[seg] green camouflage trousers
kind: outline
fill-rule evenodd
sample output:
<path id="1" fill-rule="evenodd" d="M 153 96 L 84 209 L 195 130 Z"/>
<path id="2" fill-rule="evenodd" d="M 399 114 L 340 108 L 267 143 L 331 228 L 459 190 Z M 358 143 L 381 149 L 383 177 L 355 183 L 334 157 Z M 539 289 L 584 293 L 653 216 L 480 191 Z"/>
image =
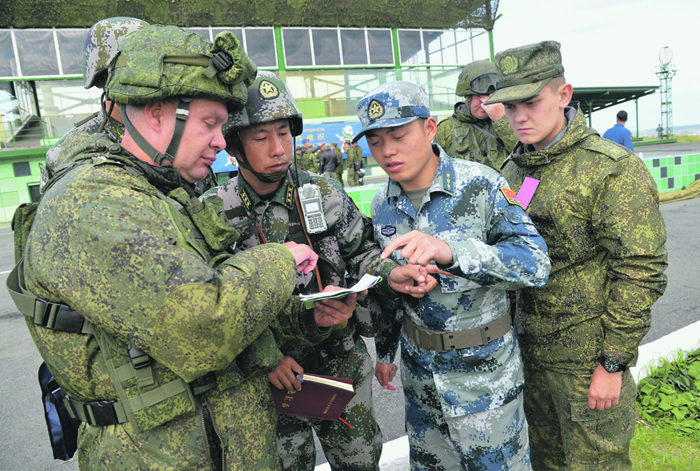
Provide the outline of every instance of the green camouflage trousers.
<path id="1" fill-rule="evenodd" d="M 311 471 L 315 470 L 316 453 L 312 430 L 316 432 L 330 466 L 335 471 L 370 471 L 379 470 L 378 465 L 382 449 L 382 437 L 380 429 L 372 413 L 372 380 L 374 376 L 373 364 L 362 339 L 358 338 L 354 349 L 340 358 L 331 361 L 323 371 L 313 372 L 318 374 L 352 379 L 356 395 L 346 408 L 342 416 L 353 428 L 340 421 L 313 419 L 288 415 L 278 415 L 277 430 L 277 448 L 285 471 Z"/>
<path id="2" fill-rule="evenodd" d="M 587 405 L 591 374 L 566 374 L 548 369 L 544 366 L 535 366 L 524 357 L 525 373 L 525 411 L 529 426 L 532 466 L 534 471 L 549 470 L 566 470 L 570 471 L 587 470 L 632 470 L 632 465 L 629 455 L 629 446 L 634 434 L 636 389 L 634 380 L 629 370 L 623 372 L 621 393 L 618 405 L 606 410 L 590 409 Z"/>
<path id="3" fill-rule="evenodd" d="M 338 178 L 337 174 L 334 172 L 324 172 L 323 175 L 325 177 L 332 180 L 339 181 Z M 342 184 L 342 181 L 341 182 Z"/>
<path id="4" fill-rule="evenodd" d="M 445 416 L 442 411 L 432 374 L 422 368 L 402 350 L 401 374 L 406 403 L 407 430 L 410 448 L 410 466 L 412 471 L 441 471 L 446 470 L 485 471 L 531 471 L 528 441 L 528 425 L 525 419 L 522 392 L 512 401 L 496 409 L 455 417 Z M 410 361 L 411 369 L 405 367 Z"/>

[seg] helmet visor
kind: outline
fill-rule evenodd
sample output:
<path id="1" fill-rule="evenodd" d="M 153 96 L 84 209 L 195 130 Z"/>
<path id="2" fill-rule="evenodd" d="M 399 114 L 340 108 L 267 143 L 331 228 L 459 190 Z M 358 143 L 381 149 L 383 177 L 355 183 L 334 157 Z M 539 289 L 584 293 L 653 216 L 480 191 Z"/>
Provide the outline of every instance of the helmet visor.
<path id="1" fill-rule="evenodd" d="M 488 73 L 486 74 L 482 74 L 476 77 L 470 81 L 470 87 L 471 91 L 477 94 L 482 95 L 486 95 L 495 92 L 498 79 L 498 75 L 495 73 Z"/>

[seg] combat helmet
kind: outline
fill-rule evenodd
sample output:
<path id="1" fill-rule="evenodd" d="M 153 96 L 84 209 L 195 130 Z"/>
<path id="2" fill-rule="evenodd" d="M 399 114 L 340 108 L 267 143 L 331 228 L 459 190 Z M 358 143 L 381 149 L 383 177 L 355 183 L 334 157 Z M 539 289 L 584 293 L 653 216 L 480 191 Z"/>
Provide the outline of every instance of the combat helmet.
<path id="1" fill-rule="evenodd" d="M 459 76 L 455 94 L 459 96 L 486 95 L 495 92 L 498 79 L 497 65 L 487 60 L 473 62 L 465 66 Z"/>
<path id="2" fill-rule="evenodd" d="M 287 169 L 268 174 L 262 174 L 253 170 L 248 161 L 240 136 L 240 131 L 253 125 L 284 119 L 288 119 L 291 133 L 293 137 L 299 136 L 303 130 L 302 114 L 285 82 L 272 72 L 266 71 L 259 71 L 255 81 L 248 87 L 247 102 L 244 108 L 237 112 L 230 114 L 224 133 L 228 149 L 235 147 L 239 152 L 238 162 L 240 166 L 254 174 L 258 179 L 264 182 L 275 182 L 281 180 L 286 174 Z"/>
<path id="3" fill-rule="evenodd" d="M 83 68 L 84 82 L 84 88 L 89 89 L 102 79 L 106 80 L 109 64 L 117 53 L 122 39 L 126 36 L 148 25 L 145 21 L 136 18 L 124 17 L 115 17 L 101 20 L 93 25 L 88 32 L 84 44 Z"/>
<path id="4" fill-rule="evenodd" d="M 203 98 L 227 104 L 229 113 L 240 110 L 247 102 L 247 87 L 255 77 L 257 67 L 245 53 L 236 37 L 228 30 L 217 35 L 213 44 L 197 34 L 176 26 L 150 25 L 124 38 L 120 45 L 118 54 L 111 63 L 106 90 L 107 98 L 119 104 L 126 128 L 136 144 L 158 164 L 162 165 L 164 158 L 171 162 L 176 154 L 188 114 L 189 104 L 193 98 Z M 126 105 L 138 106 L 165 100 L 173 97 L 179 98 L 175 132 L 166 153 L 162 154 L 150 145 L 136 130 L 127 116 Z"/>

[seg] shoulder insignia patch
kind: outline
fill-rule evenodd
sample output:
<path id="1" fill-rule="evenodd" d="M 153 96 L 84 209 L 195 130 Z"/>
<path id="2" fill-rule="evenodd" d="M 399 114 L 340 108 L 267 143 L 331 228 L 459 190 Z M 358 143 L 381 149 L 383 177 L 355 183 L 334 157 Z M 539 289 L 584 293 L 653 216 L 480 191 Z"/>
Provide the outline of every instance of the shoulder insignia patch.
<path id="1" fill-rule="evenodd" d="M 517 198 L 516 194 L 510 189 L 508 188 L 502 187 L 501 190 L 502 193 L 510 205 L 515 205 L 519 206 L 524 209 L 521 203 Z"/>
<path id="2" fill-rule="evenodd" d="M 396 228 L 393 226 L 388 225 L 390 226 L 385 226 L 381 228 L 380 232 L 383 236 L 388 237 L 394 235 L 396 232 Z"/>
<path id="3" fill-rule="evenodd" d="M 43 189 L 48 181 L 49 175 L 48 177 L 48 172 L 44 165 L 41 163 L 38 164 L 40 171 L 40 190 L 44 190 Z"/>

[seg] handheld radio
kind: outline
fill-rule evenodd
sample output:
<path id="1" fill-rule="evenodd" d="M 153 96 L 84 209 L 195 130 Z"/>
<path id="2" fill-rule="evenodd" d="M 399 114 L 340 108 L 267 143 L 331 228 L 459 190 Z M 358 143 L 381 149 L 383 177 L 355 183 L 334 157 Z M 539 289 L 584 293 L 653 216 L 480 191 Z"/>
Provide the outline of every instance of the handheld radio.
<path id="1" fill-rule="evenodd" d="M 300 188 L 298 193 L 307 232 L 310 234 L 315 234 L 327 230 L 327 225 L 322 204 L 322 198 L 319 186 L 311 183 L 307 183 Z"/>

